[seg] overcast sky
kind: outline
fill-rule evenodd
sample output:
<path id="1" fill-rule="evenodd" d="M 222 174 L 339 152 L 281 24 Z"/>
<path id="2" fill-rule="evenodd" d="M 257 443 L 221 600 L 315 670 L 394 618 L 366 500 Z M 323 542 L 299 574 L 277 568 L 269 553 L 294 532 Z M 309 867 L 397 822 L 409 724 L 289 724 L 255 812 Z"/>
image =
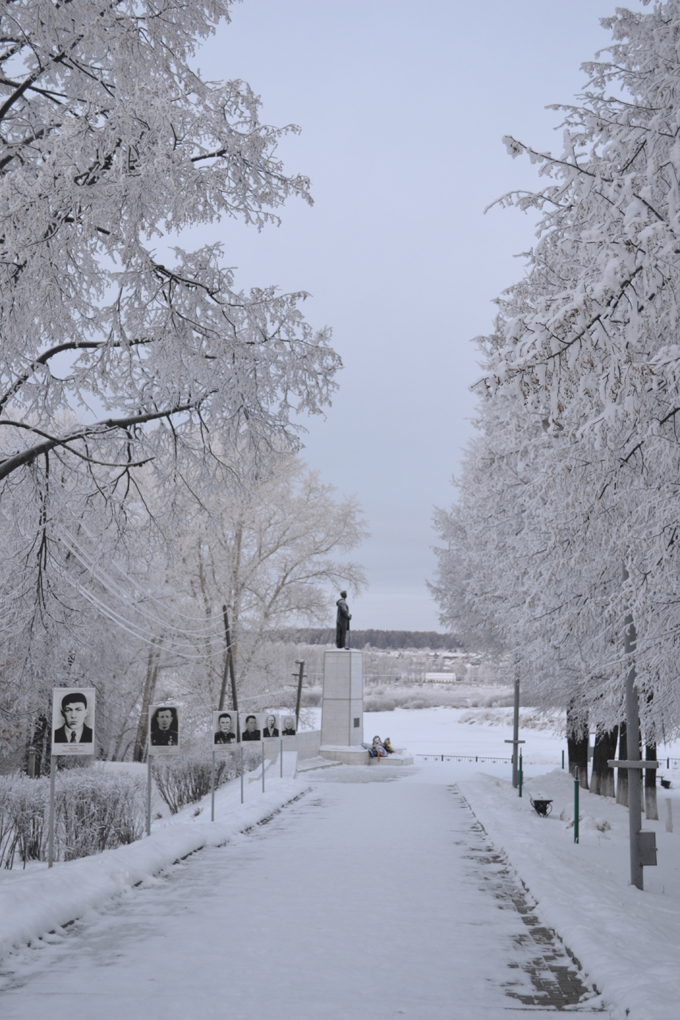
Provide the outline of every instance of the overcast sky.
<path id="1" fill-rule="evenodd" d="M 216 228 L 241 286 L 277 284 L 284 290 L 309 290 L 306 314 L 312 325 L 333 327 L 334 346 L 344 361 L 339 390 L 325 418 L 308 419 L 304 456 L 340 492 L 359 496 L 373 536 L 356 553 L 368 574 L 369 592 L 350 601 L 355 628 L 440 629 L 437 610 L 424 584 L 434 571 L 432 507 L 449 506 L 455 494 L 450 484 L 471 429 L 474 401 L 469 389 L 479 373 L 472 338 L 492 328 L 493 298 L 522 274 L 520 254 L 533 243 L 533 221 L 515 210 L 483 209 L 513 187 L 534 187 L 538 178 L 528 160 L 510 160 L 500 138 L 509 133 L 532 145 L 557 150 L 559 114 L 544 107 L 573 100 L 586 80 L 579 66 L 610 40 L 598 19 L 614 12 L 614 3 L 597 0 L 315 0 L 246 0 L 234 8 L 233 20 L 201 52 L 198 63 L 208 78 L 244 78 L 263 99 L 262 119 L 274 124 L 299 123 L 303 134 L 287 139 L 280 149 L 288 169 L 311 177 L 315 207 L 296 200 L 283 209 L 283 225 L 260 233 L 230 222 Z"/>

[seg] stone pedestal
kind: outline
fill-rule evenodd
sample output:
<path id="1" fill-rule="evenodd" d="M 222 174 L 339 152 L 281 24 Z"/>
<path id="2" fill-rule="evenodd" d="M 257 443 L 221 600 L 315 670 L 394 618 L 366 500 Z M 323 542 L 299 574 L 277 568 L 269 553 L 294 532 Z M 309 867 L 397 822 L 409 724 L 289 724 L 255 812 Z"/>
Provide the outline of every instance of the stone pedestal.
<path id="1" fill-rule="evenodd" d="M 360 757 L 361 745 L 364 739 L 363 730 L 363 687 L 362 652 L 358 650 L 330 650 L 325 652 L 321 731 L 321 755 L 343 760 L 336 755 L 341 748 L 353 751 L 353 757 Z M 324 749 L 335 750 L 335 754 L 324 754 Z"/>

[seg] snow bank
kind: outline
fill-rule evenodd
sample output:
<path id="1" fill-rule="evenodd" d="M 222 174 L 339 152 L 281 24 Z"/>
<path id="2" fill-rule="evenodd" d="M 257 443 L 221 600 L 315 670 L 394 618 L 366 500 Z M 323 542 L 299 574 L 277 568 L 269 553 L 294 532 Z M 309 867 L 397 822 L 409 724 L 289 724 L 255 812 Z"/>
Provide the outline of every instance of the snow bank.
<path id="1" fill-rule="evenodd" d="M 680 942 L 680 836 L 665 832 L 664 791 L 659 791 L 659 822 L 643 821 L 643 828 L 657 831 L 659 867 L 644 870 L 645 892 L 629 886 L 628 812 L 610 799 L 580 791 L 580 844 L 573 844 L 573 779 L 565 772 L 560 769 L 527 782 L 521 800 L 509 782 L 482 774 L 458 783 L 459 788 L 496 847 L 502 850 L 537 902 L 542 921 L 555 929 L 579 960 L 586 974 L 598 987 L 617 1020 L 676 1020 L 680 1013 L 680 968 L 677 961 Z M 531 807 L 529 796 L 553 798 L 553 815 L 547 819 L 539 818 Z M 676 819 L 680 817 L 680 804 L 673 790 Z"/>
<path id="2" fill-rule="evenodd" d="M 246 803 L 241 805 L 238 784 L 230 784 L 216 792 L 215 822 L 205 821 L 210 811 L 210 797 L 204 798 L 202 805 L 193 805 L 155 827 L 157 831 L 135 843 L 78 860 L 57 863 L 49 870 L 44 866 L 24 872 L 10 872 L 0 886 L 0 957 L 15 946 L 28 943 L 43 935 L 67 924 L 108 899 L 143 881 L 178 860 L 204 847 L 221 845 L 261 822 L 304 793 L 308 788 L 296 780 L 276 780 L 264 794 L 248 789 Z"/>

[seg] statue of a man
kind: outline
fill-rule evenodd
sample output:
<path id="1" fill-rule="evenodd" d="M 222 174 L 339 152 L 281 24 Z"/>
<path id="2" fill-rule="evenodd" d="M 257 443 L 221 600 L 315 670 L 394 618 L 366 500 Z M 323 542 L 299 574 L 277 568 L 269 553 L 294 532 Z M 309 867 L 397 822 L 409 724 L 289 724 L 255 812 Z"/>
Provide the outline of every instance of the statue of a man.
<path id="1" fill-rule="evenodd" d="M 340 591 L 340 598 L 336 603 L 337 608 L 336 625 L 336 647 L 344 650 L 347 646 L 347 633 L 350 628 L 351 615 L 346 601 L 347 595 L 347 591 Z"/>

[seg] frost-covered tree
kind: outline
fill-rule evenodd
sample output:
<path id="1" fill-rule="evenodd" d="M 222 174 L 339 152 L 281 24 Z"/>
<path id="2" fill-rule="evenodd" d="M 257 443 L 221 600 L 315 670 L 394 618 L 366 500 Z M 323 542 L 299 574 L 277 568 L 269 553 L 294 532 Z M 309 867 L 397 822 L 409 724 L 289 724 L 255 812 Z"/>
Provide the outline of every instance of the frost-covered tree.
<path id="1" fill-rule="evenodd" d="M 221 482 L 232 447 L 295 449 L 298 415 L 319 412 L 332 391 L 339 362 L 326 330 L 314 331 L 300 313 L 304 293 L 281 294 L 273 286 L 241 292 L 218 243 L 161 257 L 156 252 L 187 228 L 238 218 L 258 229 L 278 221 L 278 208 L 292 195 L 311 202 L 307 178 L 287 175 L 275 151 L 280 138 L 295 127 L 276 128 L 259 121 L 259 100 L 244 81 L 205 82 L 194 67 L 197 47 L 229 13 L 233 0 L 69 0 L 18 0 L 3 5 L 0 16 L 0 517 L 4 537 L 0 587 L 3 706 L 22 703 L 28 713 L 35 690 L 58 681 L 45 650 L 63 646 L 68 661 L 70 637 L 96 611 L 73 584 L 83 570 L 68 543 L 74 536 L 145 575 L 144 557 L 135 559 L 140 516 L 146 512 L 140 470 L 162 497 L 165 527 L 171 530 L 187 496 L 206 499 Z"/>
<path id="2" fill-rule="evenodd" d="M 238 217 L 258 227 L 277 219 L 276 209 L 292 194 L 309 201 L 307 179 L 287 176 L 276 156 L 277 140 L 291 128 L 277 129 L 259 122 L 257 99 L 245 82 L 206 83 L 191 66 L 196 44 L 228 16 L 232 0 L 203 0 L 179 5 L 171 0 L 76 0 L 62 5 L 49 0 L 21 0 L 2 6 L 0 52 L 0 304 L 3 324 L 0 351 L 0 497 L 16 486 L 37 531 L 48 469 L 65 474 L 86 463 L 99 496 L 121 501 L 130 489 L 134 466 L 149 460 L 163 473 L 180 445 L 209 464 L 215 435 L 224 447 L 237 435 L 292 434 L 291 410 L 315 413 L 328 398 L 339 360 L 329 346 L 327 331 L 313 332 L 298 310 L 303 294 L 280 294 L 272 287 L 244 293 L 235 289 L 233 271 L 222 264 L 219 244 L 189 252 L 176 248 L 171 265 L 156 256 L 154 241 L 193 225 Z"/>
<path id="3" fill-rule="evenodd" d="M 360 592 L 365 585 L 364 571 L 357 563 L 344 558 L 368 533 L 356 497 L 340 497 L 295 455 L 276 450 L 256 460 L 245 447 L 233 458 L 230 482 L 194 515 L 188 528 L 176 538 L 183 557 L 178 558 L 172 584 L 191 597 L 194 613 L 222 626 L 222 607 L 227 606 L 235 678 L 239 696 L 252 696 L 276 679 L 276 660 L 270 661 L 271 632 L 287 626 L 326 623 L 341 586 Z M 216 706 L 224 671 L 221 650 L 206 669 L 196 667 L 208 679 L 203 688 L 207 703 Z"/>
<path id="4" fill-rule="evenodd" d="M 680 724 L 677 684 L 678 635 L 677 492 L 680 452 L 676 436 L 680 350 L 677 345 L 680 272 L 680 117 L 679 2 L 670 0 L 638 15 L 624 9 L 605 21 L 614 38 L 608 57 L 583 65 L 590 79 L 579 105 L 563 107 L 563 150 L 557 157 L 506 138 L 511 155 L 527 154 L 549 181 L 540 191 L 508 194 L 502 202 L 538 211 L 538 241 L 528 256 L 526 276 L 500 298 L 495 332 L 479 341 L 485 371 L 480 385 L 480 438 L 471 449 L 461 477 L 461 499 L 452 514 L 439 516 L 438 527 L 447 544 L 442 550 L 437 592 L 448 623 L 453 611 L 481 621 L 492 615 L 490 631 L 503 636 L 506 651 L 522 658 L 524 671 L 547 700 L 584 706 L 603 735 L 621 719 L 622 682 L 629 665 L 623 652 L 624 619 L 631 612 L 638 632 L 636 659 L 644 734 L 650 744 Z"/>

